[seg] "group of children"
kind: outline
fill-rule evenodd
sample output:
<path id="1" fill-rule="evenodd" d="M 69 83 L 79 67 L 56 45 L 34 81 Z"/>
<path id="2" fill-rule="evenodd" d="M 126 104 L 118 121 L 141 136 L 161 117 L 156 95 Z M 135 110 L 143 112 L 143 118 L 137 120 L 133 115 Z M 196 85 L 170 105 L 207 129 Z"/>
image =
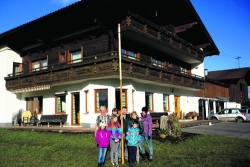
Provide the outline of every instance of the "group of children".
<path id="1" fill-rule="evenodd" d="M 111 164 L 119 166 L 118 162 L 118 158 L 120 158 L 121 144 L 122 135 L 123 135 L 121 126 L 118 120 L 120 117 L 116 109 L 116 113 L 112 113 L 112 115 L 110 123 L 106 124 L 105 120 L 100 121 L 99 128 L 97 131 L 96 136 L 95 138 L 98 146 L 98 167 L 104 167 L 104 163 L 107 150 L 110 146 L 110 156 Z M 134 166 L 136 161 L 139 161 L 139 149 L 138 147 L 139 143 L 143 138 L 144 137 L 140 135 L 143 133 L 143 129 L 142 120 L 138 121 L 138 116 L 136 112 L 135 111 L 130 114 L 131 116 L 128 122 L 127 123 L 128 126 L 125 133 L 126 146 L 128 150 L 128 160 L 131 167 Z"/>

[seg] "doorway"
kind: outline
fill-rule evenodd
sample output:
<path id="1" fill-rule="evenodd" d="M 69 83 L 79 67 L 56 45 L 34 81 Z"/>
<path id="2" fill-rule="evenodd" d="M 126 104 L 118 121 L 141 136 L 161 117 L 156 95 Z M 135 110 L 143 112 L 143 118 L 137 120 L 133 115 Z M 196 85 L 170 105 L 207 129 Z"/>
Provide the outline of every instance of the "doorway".
<path id="1" fill-rule="evenodd" d="M 180 105 L 180 96 L 174 96 L 174 99 L 175 111 L 176 114 L 179 119 L 181 118 Z"/>
<path id="2" fill-rule="evenodd" d="M 124 106 L 128 107 L 127 104 L 127 90 L 122 90 L 122 105 L 121 107 L 120 93 L 120 89 L 116 89 L 115 96 L 116 102 L 116 106 L 117 110 L 121 111 L 121 108 Z"/>
<path id="3" fill-rule="evenodd" d="M 79 113 L 80 109 L 80 99 L 79 92 L 75 93 L 72 93 L 71 98 L 72 96 L 72 104 L 71 102 L 72 106 L 71 104 L 72 110 L 72 125 L 80 125 L 80 111 Z"/>

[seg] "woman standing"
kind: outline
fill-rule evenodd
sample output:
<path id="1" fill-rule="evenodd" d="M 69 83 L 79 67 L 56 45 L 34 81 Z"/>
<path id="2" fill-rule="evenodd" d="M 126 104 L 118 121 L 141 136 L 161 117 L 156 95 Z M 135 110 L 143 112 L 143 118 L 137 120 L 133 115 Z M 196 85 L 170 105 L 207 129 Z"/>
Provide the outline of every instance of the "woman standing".
<path id="1" fill-rule="evenodd" d="M 148 110 L 147 107 L 143 107 L 142 110 L 142 114 L 141 112 L 142 117 L 142 121 L 144 129 L 143 133 L 142 134 L 142 138 L 140 142 L 140 147 L 142 155 L 142 159 L 144 160 L 148 160 L 147 159 L 145 152 L 144 143 L 146 141 L 147 145 L 148 143 L 149 151 L 149 161 L 152 161 L 153 159 L 153 153 L 152 136 L 152 118 L 150 114 L 148 114 Z"/>
<path id="2" fill-rule="evenodd" d="M 130 119 L 128 121 L 128 128 L 132 126 L 133 126 L 133 122 L 136 120 L 138 121 L 138 125 L 139 131 L 137 135 L 142 135 L 142 134 L 144 130 L 143 125 L 141 119 L 139 119 L 139 118 L 136 111 L 133 111 L 130 116 Z M 139 148 L 140 142 L 137 147 L 136 159 L 137 165 L 139 162 Z M 127 133 L 128 136 L 131 134 Z"/>
<path id="3" fill-rule="evenodd" d="M 118 166 L 119 147 L 121 138 L 122 136 L 122 128 L 121 130 L 120 125 L 117 120 L 117 116 L 113 115 L 111 119 L 111 123 L 108 124 L 108 129 L 110 141 L 110 149 L 111 149 L 110 153 L 111 163 L 112 165 L 116 165 Z"/>

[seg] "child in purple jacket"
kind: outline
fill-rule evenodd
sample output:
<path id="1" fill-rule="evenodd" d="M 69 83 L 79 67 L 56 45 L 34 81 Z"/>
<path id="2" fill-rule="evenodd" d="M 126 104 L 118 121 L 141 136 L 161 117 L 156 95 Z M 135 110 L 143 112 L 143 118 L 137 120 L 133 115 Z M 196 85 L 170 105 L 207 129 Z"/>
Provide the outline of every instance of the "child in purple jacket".
<path id="1" fill-rule="evenodd" d="M 106 129 L 106 125 L 105 121 L 102 121 L 99 126 L 99 128 L 96 134 L 96 135 L 95 139 L 98 145 L 98 167 L 105 167 L 104 164 L 106 152 L 109 145 L 109 138 L 108 131 Z"/>

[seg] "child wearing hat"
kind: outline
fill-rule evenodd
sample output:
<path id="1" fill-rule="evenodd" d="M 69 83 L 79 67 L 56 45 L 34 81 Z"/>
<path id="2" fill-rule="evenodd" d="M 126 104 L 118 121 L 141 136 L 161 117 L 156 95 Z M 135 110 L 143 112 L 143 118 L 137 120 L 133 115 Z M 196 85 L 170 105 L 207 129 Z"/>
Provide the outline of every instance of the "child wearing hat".
<path id="1" fill-rule="evenodd" d="M 141 136 L 139 135 L 140 129 L 138 127 L 138 120 L 134 120 L 132 126 L 128 128 L 128 132 L 126 137 L 128 148 L 128 158 L 130 166 L 130 167 L 134 167 L 135 166 L 137 151 L 137 146 L 140 140 L 141 140 Z"/>
<path id="2" fill-rule="evenodd" d="M 98 147 L 98 167 L 105 167 L 104 164 L 106 152 L 109 145 L 109 138 L 108 131 L 106 129 L 106 125 L 105 121 L 102 120 L 100 124 L 99 123 L 99 128 L 96 134 L 95 140 L 96 140 Z"/>

